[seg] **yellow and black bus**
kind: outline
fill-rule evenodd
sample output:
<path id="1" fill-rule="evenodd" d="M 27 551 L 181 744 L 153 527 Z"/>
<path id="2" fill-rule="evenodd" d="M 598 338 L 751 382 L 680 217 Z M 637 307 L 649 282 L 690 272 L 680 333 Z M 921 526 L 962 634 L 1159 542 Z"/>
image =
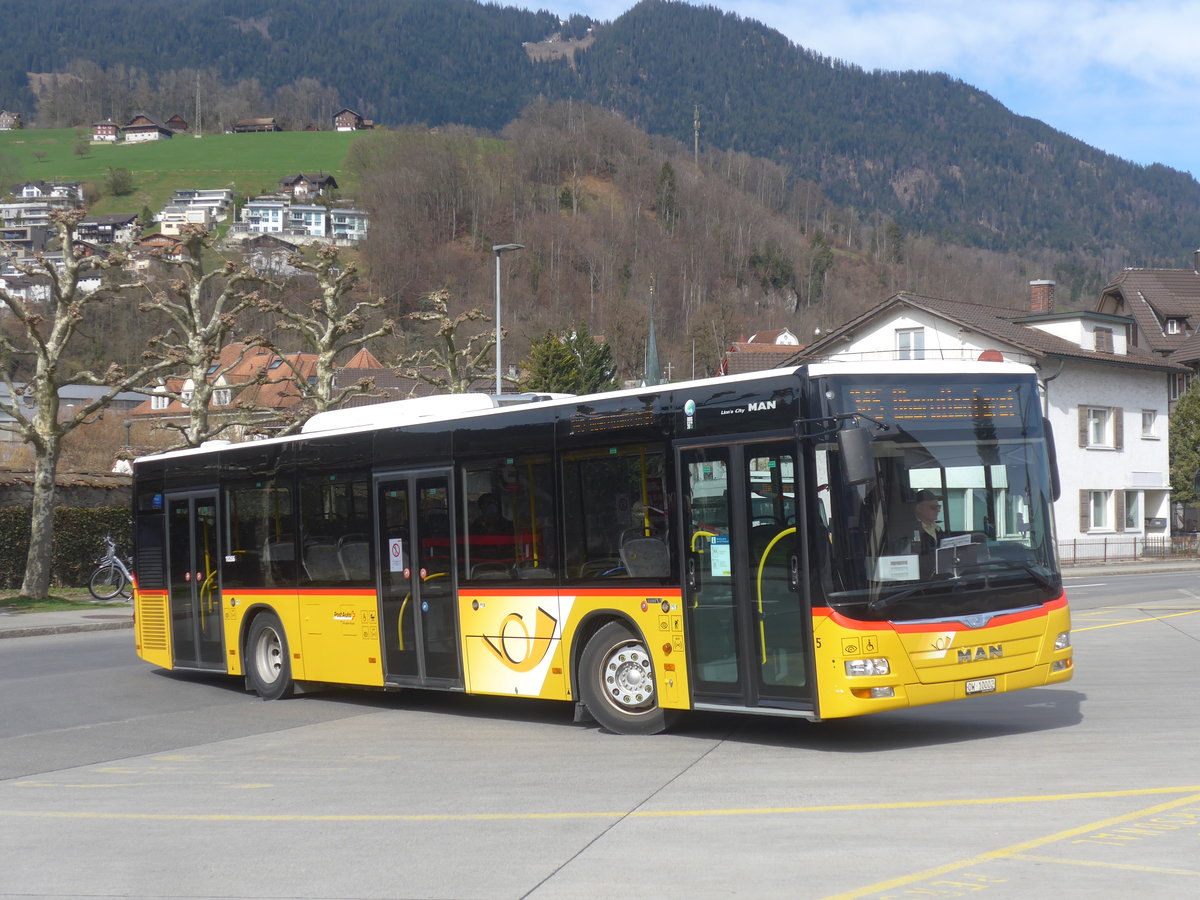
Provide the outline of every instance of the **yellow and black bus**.
<path id="1" fill-rule="evenodd" d="M 136 643 L 140 657 L 163 668 L 238 676 L 266 700 L 319 684 L 431 689 L 572 701 L 577 715 L 620 733 L 657 733 L 683 710 L 704 709 L 824 720 L 1062 682 L 1072 675 L 1069 612 L 1054 551 L 1052 506 L 1057 482 L 1050 431 L 1041 414 L 1035 373 L 1017 364 L 907 362 L 897 365 L 832 363 L 583 396 L 456 395 L 386 403 L 315 415 L 298 436 L 208 446 L 141 458 L 134 465 Z M 923 501 L 937 521 L 921 522 L 915 508 Z"/>

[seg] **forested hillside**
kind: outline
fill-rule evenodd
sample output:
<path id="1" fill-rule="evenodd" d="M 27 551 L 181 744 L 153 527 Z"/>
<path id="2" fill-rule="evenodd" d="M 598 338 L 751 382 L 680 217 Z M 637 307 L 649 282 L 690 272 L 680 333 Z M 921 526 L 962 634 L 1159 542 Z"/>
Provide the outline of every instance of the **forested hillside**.
<path id="1" fill-rule="evenodd" d="M 1140 167 L 1087 146 L 1037 121 L 1013 115 L 990 96 L 948 76 L 923 72 L 868 72 L 791 44 L 780 33 L 735 15 L 668 0 L 644 0 L 611 23 L 598 24 L 588 45 L 567 57 L 535 62 L 522 43 L 585 35 L 588 22 L 464 0 L 153 0 L 94 0 L 83 17 L 65 0 L 0 0 L 0 20 L 17 39 L 0 44 L 0 106 L 24 106 L 38 123 L 63 127 L 148 106 L 151 114 L 191 113 L 198 79 L 209 129 L 241 116 L 279 113 L 291 127 L 326 123 L 328 110 L 343 103 L 387 126 L 461 124 L 498 132 L 536 98 L 585 101 L 621 112 L 650 134 L 670 136 L 690 148 L 697 111 L 702 149 L 759 155 L 777 164 L 787 192 L 809 184 L 868 224 L 883 216 L 908 233 L 926 234 L 948 243 L 1052 258 L 1055 276 L 1076 296 L 1084 296 L 1110 272 L 1127 265 L 1178 265 L 1200 240 L 1200 185 L 1188 175 L 1160 166 Z"/>

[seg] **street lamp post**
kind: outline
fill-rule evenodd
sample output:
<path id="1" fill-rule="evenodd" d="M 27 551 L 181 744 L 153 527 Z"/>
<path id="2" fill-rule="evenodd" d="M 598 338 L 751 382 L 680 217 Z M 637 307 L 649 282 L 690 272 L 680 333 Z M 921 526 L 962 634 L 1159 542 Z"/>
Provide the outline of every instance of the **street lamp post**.
<path id="1" fill-rule="evenodd" d="M 494 244 L 492 249 L 496 256 L 496 299 L 495 322 L 495 363 L 496 383 L 495 388 L 497 396 L 502 393 L 501 335 L 502 328 L 501 317 L 501 279 L 500 256 L 504 252 L 524 249 L 525 245 L 516 243 Z"/>

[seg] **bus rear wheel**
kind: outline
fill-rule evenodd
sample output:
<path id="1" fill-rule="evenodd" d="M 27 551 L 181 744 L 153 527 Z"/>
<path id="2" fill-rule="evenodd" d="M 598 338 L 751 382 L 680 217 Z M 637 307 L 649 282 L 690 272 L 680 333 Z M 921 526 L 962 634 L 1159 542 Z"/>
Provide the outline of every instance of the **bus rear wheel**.
<path id="1" fill-rule="evenodd" d="M 250 686 L 263 700 L 276 700 L 291 695 L 293 691 L 290 662 L 286 636 L 279 618 L 273 613 L 263 613 L 256 617 L 249 630 L 246 647 L 247 678 Z"/>
<path id="2" fill-rule="evenodd" d="M 655 734 L 667 729 L 677 716 L 677 710 L 665 710 L 659 705 L 651 657 L 642 639 L 621 622 L 610 622 L 599 629 L 586 645 L 580 659 L 580 695 L 591 714 L 602 727 L 617 734 Z"/>

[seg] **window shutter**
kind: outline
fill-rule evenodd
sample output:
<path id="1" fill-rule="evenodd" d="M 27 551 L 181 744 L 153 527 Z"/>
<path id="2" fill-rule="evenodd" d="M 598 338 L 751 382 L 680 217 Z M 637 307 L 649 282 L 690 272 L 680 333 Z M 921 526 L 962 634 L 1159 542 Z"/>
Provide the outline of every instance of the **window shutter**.
<path id="1" fill-rule="evenodd" d="M 1114 499 L 1114 529 L 1119 532 L 1124 531 L 1125 523 L 1125 493 L 1122 489 L 1113 491 Z"/>
<path id="2" fill-rule="evenodd" d="M 1082 405 L 1078 407 L 1078 447 L 1088 447 L 1088 408 Z"/>
<path id="3" fill-rule="evenodd" d="M 1081 533 L 1085 533 L 1089 531 L 1090 527 L 1090 514 L 1091 492 L 1086 490 L 1079 490 L 1079 506 L 1080 520 L 1079 529 Z"/>
<path id="4" fill-rule="evenodd" d="M 1123 450 L 1124 415 L 1122 408 L 1113 408 L 1112 412 L 1113 420 L 1113 432 L 1114 448 L 1118 450 Z"/>

